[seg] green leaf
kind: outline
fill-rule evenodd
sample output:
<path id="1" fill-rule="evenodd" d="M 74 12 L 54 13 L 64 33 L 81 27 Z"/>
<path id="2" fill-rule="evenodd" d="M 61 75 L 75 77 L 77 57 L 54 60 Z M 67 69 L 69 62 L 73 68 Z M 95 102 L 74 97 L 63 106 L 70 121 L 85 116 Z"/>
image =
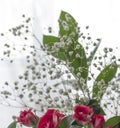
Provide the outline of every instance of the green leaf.
<path id="1" fill-rule="evenodd" d="M 103 109 L 103 108 L 100 107 L 100 113 L 98 114 L 102 115 L 106 115 L 106 114 Z"/>
<path id="2" fill-rule="evenodd" d="M 59 128 L 70 128 L 71 125 L 73 121 L 72 118 L 72 116 L 67 116 L 63 118 L 60 123 Z"/>
<path id="3" fill-rule="evenodd" d="M 99 106 L 101 105 L 93 105 L 92 107 L 94 111 L 95 114 L 105 115 L 105 114 L 104 110 Z"/>
<path id="4" fill-rule="evenodd" d="M 73 75 L 79 78 L 83 78 L 86 82 L 88 74 L 88 68 L 86 56 L 85 51 L 82 45 L 78 43 L 73 43 L 76 44 L 75 46 L 79 45 L 79 48 L 75 49 L 76 48 L 72 49 L 70 49 L 69 48 L 68 53 L 71 51 L 73 51 L 73 53 L 70 57 L 69 53 L 67 57 L 68 58 L 69 64 L 69 66 L 73 68 L 74 69 L 72 73 L 73 73 Z M 77 56 L 78 54 L 78 58 Z"/>
<path id="5" fill-rule="evenodd" d="M 87 105 L 87 106 L 91 106 L 90 107 L 94 105 L 98 105 L 98 102 L 94 99 L 90 99 Z"/>
<path id="6" fill-rule="evenodd" d="M 51 51 L 52 51 L 52 48 L 56 42 L 60 42 L 60 39 L 58 37 L 47 35 L 43 35 L 43 44 L 46 45 L 47 45 L 48 49 L 46 50 Z"/>
<path id="7" fill-rule="evenodd" d="M 120 121 L 118 124 L 113 127 L 114 128 L 120 128 Z"/>
<path id="8" fill-rule="evenodd" d="M 113 79 L 117 71 L 118 65 L 117 66 L 116 62 L 114 62 L 104 68 L 97 77 L 94 83 L 93 90 L 93 99 L 97 97 L 98 98 L 99 97 L 98 101 L 100 101 L 105 92 L 107 87 L 108 87 L 108 83 Z"/>
<path id="9" fill-rule="evenodd" d="M 97 43 L 94 49 L 91 53 L 87 60 L 89 64 L 90 65 L 96 52 L 100 44 L 101 40 L 100 41 L 98 44 Z"/>
<path id="10" fill-rule="evenodd" d="M 65 50 L 63 48 L 59 48 L 58 52 L 57 50 L 56 52 L 53 47 L 56 45 L 54 44 L 59 42 L 60 44 L 60 38 L 54 36 L 44 35 L 43 36 L 43 42 L 44 46 L 48 49 L 47 50 L 51 52 L 51 56 L 52 55 L 57 58 L 62 60 L 66 60 L 65 55 Z"/>
<path id="11" fill-rule="evenodd" d="M 76 41 L 77 41 L 79 36 L 78 35 L 78 30 L 77 23 L 73 17 L 68 13 L 64 11 L 61 11 L 61 12 L 58 22 L 59 20 L 59 29 L 60 27 L 59 33 L 60 37 L 66 36 L 70 36 L 72 38 Z"/>
<path id="12" fill-rule="evenodd" d="M 70 128 L 84 128 L 81 126 L 75 125 L 71 125 L 73 126 L 70 126 Z"/>
<path id="13" fill-rule="evenodd" d="M 52 55 L 57 58 L 64 61 L 66 60 L 66 56 L 64 51 L 60 50 L 57 52 L 53 52 Z"/>
<path id="14" fill-rule="evenodd" d="M 112 126 L 113 127 L 119 124 L 120 122 L 120 116 L 115 116 L 111 118 L 106 121 L 105 126 L 107 127 L 108 126 Z"/>
<path id="15" fill-rule="evenodd" d="M 89 103 L 86 105 L 88 106 L 92 108 L 93 108 L 95 114 L 105 115 L 105 112 L 104 111 L 99 104 L 97 100 L 93 99 L 89 100 Z"/>
<path id="16" fill-rule="evenodd" d="M 7 128 L 16 128 L 16 126 L 17 122 L 15 121 L 11 123 Z"/>

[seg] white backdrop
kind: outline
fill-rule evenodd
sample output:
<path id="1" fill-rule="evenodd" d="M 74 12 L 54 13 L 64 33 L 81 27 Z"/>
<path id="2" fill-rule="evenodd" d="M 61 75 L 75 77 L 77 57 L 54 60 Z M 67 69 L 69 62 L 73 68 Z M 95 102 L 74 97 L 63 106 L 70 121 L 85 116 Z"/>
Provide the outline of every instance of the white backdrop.
<path id="1" fill-rule="evenodd" d="M 53 30 L 57 31 L 56 29 L 57 25 L 57 21 L 60 11 L 60 10 L 64 10 L 68 12 L 73 15 L 78 22 L 81 27 L 83 27 L 89 25 L 90 27 L 90 32 L 94 37 L 98 37 L 102 38 L 102 42 L 101 47 L 105 46 L 118 47 L 120 42 L 119 36 L 120 32 L 120 1 L 118 0 L 0 0 L 0 32 L 4 32 L 22 22 L 22 21 L 21 17 L 23 13 L 29 16 L 32 16 L 34 20 L 32 21 L 34 22 L 33 31 L 41 41 L 42 34 L 45 30 L 45 27 L 52 26 Z M 18 59 L 18 65 L 16 65 L 16 68 L 10 68 L 8 64 L 2 63 L 0 61 L 0 82 L 11 79 L 14 80 L 16 76 L 16 72 L 19 72 L 19 68 L 21 69 L 23 65 L 22 62 L 20 62 L 19 58 L 15 58 Z M 19 110 L 14 108 L 10 108 L 0 105 L 0 127 L 2 128 L 6 128 L 8 123 L 11 121 L 11 117 L 14 113 L 14 115 L 18 114 Z M 116 52 L 119 57 L 120 55 L 118 51 L 117 50 Z M 14 70 L 14 73 L 11 78 L 11 72 L 13 72 Z"/>

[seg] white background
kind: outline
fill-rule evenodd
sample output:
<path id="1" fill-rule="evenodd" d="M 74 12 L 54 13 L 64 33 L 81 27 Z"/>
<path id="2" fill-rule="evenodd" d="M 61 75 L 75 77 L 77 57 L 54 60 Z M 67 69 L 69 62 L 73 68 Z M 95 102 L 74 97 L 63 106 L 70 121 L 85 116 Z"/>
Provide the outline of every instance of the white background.
<path id="1" fill-rule="evenodd" d="M 32 16 L 34 20 L 34 25 L 33 30 L 34 32 L 40 39 L 45 27 L 52 26 L 55 31 L 56 31 L 57 24 L 57 20 L 59 16 L 60 10 L 63 10 L 69 12 L 78 22 L 81 27 L 84 27 L 88 25 L 90 26 L 90 32 L 92 36 L 102 38 L 102 42 L 101 47 L 106 46 L 116 47 L 120 47 L 119 42 L 120 44 L 120 1 L 118 0 L 0 0 L 0 32 L 4 32 L 8 30 L 10 28 L 16 26 L 16 25 L 21 23 L 22 19 L 21 18 L 22 14 L 25 14 L 29 16 Z M 2 128 L 6 128 L 8 123 L 11 121 L 11 117 L 14 113 L 15 115 L 19 113 L 18 110 L 11 108 L 0 106 L 0 127 Z M 10 73 L 10 72 L 15 71 L 15 70 L 11 68 L 6 64 L 1 64 L 1 61 L 0 63 L 0 82 L 3 81 L 11 79 L 15 80 L 15 75 L 16 73 L 9 77 Z M 16 65 L 16 71 L 19 71 L 19 66 Z M 116 51 L 117 55 L 120 56 L 120 55 L 118 51 Z M 22 67 L 22 62 L 21 65 Z"/>

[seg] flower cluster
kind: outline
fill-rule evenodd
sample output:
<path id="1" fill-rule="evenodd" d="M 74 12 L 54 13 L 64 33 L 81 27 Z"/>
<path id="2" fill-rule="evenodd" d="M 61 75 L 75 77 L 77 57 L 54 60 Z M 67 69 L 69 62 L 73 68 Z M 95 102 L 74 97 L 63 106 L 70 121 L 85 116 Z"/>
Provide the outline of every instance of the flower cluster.
<path id="1" fill-rule="evenodd" d="M 59 126 L 60 122 L 65 115 L 58 112 L 58 111 L 54 109 L 49 109 L 42 117 L 41 116 L 39 120 L 37 119 L 38 117 L 29 109 L 30 110 L 25 110 L 21 112 L 19 117 L 18 118 L 17 122 L 23 125 L 28 127 L 39 128 L 57 128 Z"/>
<path id="2" fill-rule="evenodd" d="M 94 113 L 93 109 L 87 106 L 83 105 L 78 105 L 74 107 L 74 114 L 72 115 L 67 115 L 67 116 L 58 112 L 58 111 L 54 109 L 49 109 L 42 117 L 41 116 L 37 122 L 37 116 L 34 115 L 31 111 L 32 110 L 26 110 L 22 112 L 18 118 L 18 122 L 25 126 L 36 128 L 67 128 L 65 127 L 69 128 L 73 127 L 73 126 L 77 128 L 77 126 L 85 127 L 90 128 L 103 128 L 105 125 L 105 121 L 104 116 L 97 114 Z M 65 118 L 67 118 L 70 117 L 70 118 L 71 119 L 66 122 Z M 108 126 L 110 127 L 105 127 L 108 128 L 112 128 L 112 126 Z M 64 121 L 64 125 L 63 123 Z"/>

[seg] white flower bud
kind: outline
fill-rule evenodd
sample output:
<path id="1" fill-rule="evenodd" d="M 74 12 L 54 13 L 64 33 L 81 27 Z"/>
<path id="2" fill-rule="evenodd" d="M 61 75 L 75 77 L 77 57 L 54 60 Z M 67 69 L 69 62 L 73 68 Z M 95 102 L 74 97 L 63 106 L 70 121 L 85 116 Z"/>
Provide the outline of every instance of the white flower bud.
<path id="1" fill-rule="evenodd" d="M 73 51 L 70 51 L 69 54 L 69 56 L 72 56 L 73 55 Z"/>
<path id="2" fill-rule="evenodd" d="M 80 58 L 80 54 L 77 53 L 75 56 L 76 58 Z"/>

